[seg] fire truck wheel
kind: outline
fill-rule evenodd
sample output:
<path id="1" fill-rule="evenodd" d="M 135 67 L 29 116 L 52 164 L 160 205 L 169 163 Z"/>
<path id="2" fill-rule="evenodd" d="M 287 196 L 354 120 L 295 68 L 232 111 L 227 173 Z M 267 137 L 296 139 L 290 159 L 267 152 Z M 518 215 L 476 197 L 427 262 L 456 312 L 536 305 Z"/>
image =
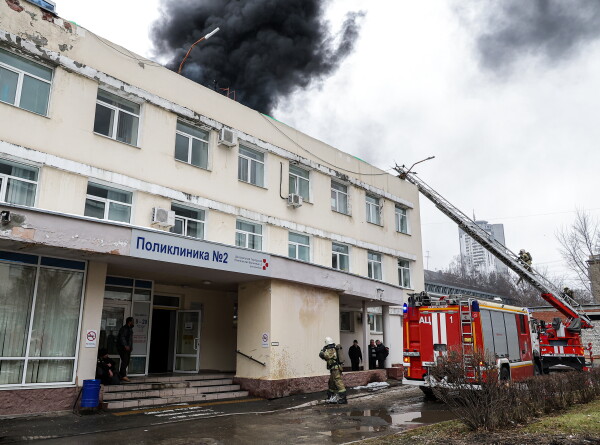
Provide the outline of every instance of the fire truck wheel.
<path id="1" fill-rule="evenodd" d="M 510 371 L 508 367 L 506 366 L 502 366 L 500 370 L 500 377 L 499 375 L 500 380 L 501 380 L 505 381 L 510 379 Z"/>

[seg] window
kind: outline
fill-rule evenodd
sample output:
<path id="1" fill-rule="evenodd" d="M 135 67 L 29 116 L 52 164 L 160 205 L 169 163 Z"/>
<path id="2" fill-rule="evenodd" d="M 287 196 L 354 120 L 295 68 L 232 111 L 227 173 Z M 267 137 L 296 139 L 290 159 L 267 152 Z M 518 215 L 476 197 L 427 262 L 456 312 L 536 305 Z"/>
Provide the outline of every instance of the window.
<path id="1" fill-rule="evenodd" d="M 238 168 L 238 179 L 241 181 L 253 184 L 262 187 L 264 186 L 264 153 L 259 152 L 240 145 L 239 147 Z"/>
<path id="2" fill-rule="evenodd" d="M 208 169 L 208 149 L 209 133 L 193 126 L 178 121 L 177 124 L 175 150 L 175 159 L 204 169 Z"/>
<path id="3" fill-rule="evenodd" d="M 236 220 L 236 246 L 257 250 L 262 250 L 262 225 L 239 220 Z"/>
<path id="4" fill-rule="evenodd" d="M 340 331 L 346 331 L 351 332 L 354 330 L 353 323 L 353 312 L 340 312 Z"/>
<path id="5" fill-rule="evenodd" d="M 382 315 L 380 314 L 368 314 L 368 319 L 370 331 L 372 333 L 381 333 L 383 332 L 383 328 Z"/>
<path id="6" fill-rule="evenodd" d="M 366 217 L 367 221 L 374 224 L 381 225 L 381 202 L 380 198 L 374 197 L 366 194 Z"/>
<path id="7" fill-rule="evenodd" d="M 34 206 L 37 187 L 38 173 L 38 169 L 36 168 L 0 159 L 0 202 L 8 202 L 6 203 L 28 206 Z"/>
<path id="8" fill-rule="evenodd" d="M 403 207 L 396 205 L 395 208 L 395 221 L 396 231 L 401 233 L 408 234 L 408 226 L 407 209 Z"/>
<path id="9" fill-rule="evenodd" d="M 334 243 L 332 243 L 332 268 L 344 271 L 349 271 L 349 250 L 348 246 Z"/>
<path id="10" fill-rule="evenodd" d="M 289 232 L 288 254 L 289 258 L 298 259 L 304 261 L 310 261 L 310 240 L 309 236 L 299 234 L 291 232 Z"/>
<path id="11" fill-rule="evenodd" d="M 378 280 L 382 280 L 382 259 L 381 254 L 370 252 L 368 252 L 368 274 L 369 278 Z"/>
<path id="12" fill-rule="evenodd" d="M 0 300 L 0 386 L 58 383 L 74 383 L 74 372 L 84 278 L 85 262 L 0 251 Z"/>
<path id="13" fill-rule="evenodd" d="M 331 207 L 334 211 L 345 214 L 349 214 L 348 197 L 348 188 L 346 185 L 336 182 L 332 181 L 331 186 Z"/>
<path id="14" fill-rule="evenodd" d="M 88 184 L 84 215 L 87 216 L 101 219 L 128 223 L 130 222 L 132 199 L 132 193 L 106 186 L 89 182 Z"/>
<path id="15" fill-rule="evenodd" d="M 410 271 L 410 264 L 408 260 L 398 259 L 398 266 L 399 286 L 406 288 L 411 288 Z"/>
<path id="16" fill-rule="evenodd" d="M 94 132 L 131 145 L 137 145 L 140 109 L 140 105 L 115 95 L 99 89 L 97 97 L 96 112 L 94 127 Z"/>
<path id="17" fill-rule="evenodd" d="M 0 49 L 0 101 L 28 110 L 41 115 L 47 115 L 50 90 L 53 73 L 52 69 Z"/>
<path id="18" fill-rule="evenodd" d="M 301 196 L 304 200 L 309 201 L 309 172 L 301 168 L 297 167 L 293 165 L 290 165 L 289 170 L 289 194 L 297 194 Z"/>
<path id="19" fill-rule="evenodd" d="M 189 208 L 176 204 L 172 204 L 171 210 L 175 212 L 175 225 L 171 228 L 171 232 L 195 238 L 204 239 L 205 210 L 202 210 Z"/>

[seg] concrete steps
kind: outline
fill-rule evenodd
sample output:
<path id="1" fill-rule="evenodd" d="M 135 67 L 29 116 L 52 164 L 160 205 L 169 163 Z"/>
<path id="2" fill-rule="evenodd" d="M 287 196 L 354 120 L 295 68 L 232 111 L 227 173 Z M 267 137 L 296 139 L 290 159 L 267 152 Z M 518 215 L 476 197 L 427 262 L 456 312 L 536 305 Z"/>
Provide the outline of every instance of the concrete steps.
<path id="1" fill-rule="evenodd" d="M 150 376 L 135 378 L 131 378 L 131 382 L 127 384 L 104 386 L 103 401 L 105 409 L 113 409 L 136 408 L 163 405 L 247 397 L 249 392 L 241 390 L 239 385 L 234 385 L 230 374 L 207 374 L 203 375 Z"/>

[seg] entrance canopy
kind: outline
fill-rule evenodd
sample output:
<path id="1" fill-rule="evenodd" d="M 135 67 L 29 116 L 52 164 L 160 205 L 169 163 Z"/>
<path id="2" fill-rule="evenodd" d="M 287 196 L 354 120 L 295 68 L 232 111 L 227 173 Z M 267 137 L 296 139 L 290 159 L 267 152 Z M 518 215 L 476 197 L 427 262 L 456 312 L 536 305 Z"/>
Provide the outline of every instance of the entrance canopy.
<path id="1" fill-rule="evenodd" d="M 240 283 L 269 279 L 288 281 L 337 291 L 345 304 L 361 306 L 365 299 L 369 306 L 398 305 L 403 304 L 403 289 L 389 284 L 322 266 L 260 252 L 207 241 L 191 239 L 163 231 L 136 227 L 124 224 L 64 214 L 42 210 L 2 205 L 18 215 L 0 234 L 0 249 L 36 252 L 37 254 L 68 257 L 106 262 L 109 274 L 150 277 L 156 282 L 235 291 Z"/>

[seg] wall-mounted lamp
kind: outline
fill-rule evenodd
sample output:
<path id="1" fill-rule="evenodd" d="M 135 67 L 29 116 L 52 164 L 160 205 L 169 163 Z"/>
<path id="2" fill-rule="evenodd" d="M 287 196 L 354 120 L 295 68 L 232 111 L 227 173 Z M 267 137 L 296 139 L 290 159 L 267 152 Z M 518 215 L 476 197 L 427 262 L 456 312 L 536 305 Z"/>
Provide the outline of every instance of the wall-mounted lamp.
<path id="1" fill-rule="evenodd" d="M 377 289 L 377 298 L 380 300 L 384 299 L 383 298 L 384 289 L 378 288 Z"/>

